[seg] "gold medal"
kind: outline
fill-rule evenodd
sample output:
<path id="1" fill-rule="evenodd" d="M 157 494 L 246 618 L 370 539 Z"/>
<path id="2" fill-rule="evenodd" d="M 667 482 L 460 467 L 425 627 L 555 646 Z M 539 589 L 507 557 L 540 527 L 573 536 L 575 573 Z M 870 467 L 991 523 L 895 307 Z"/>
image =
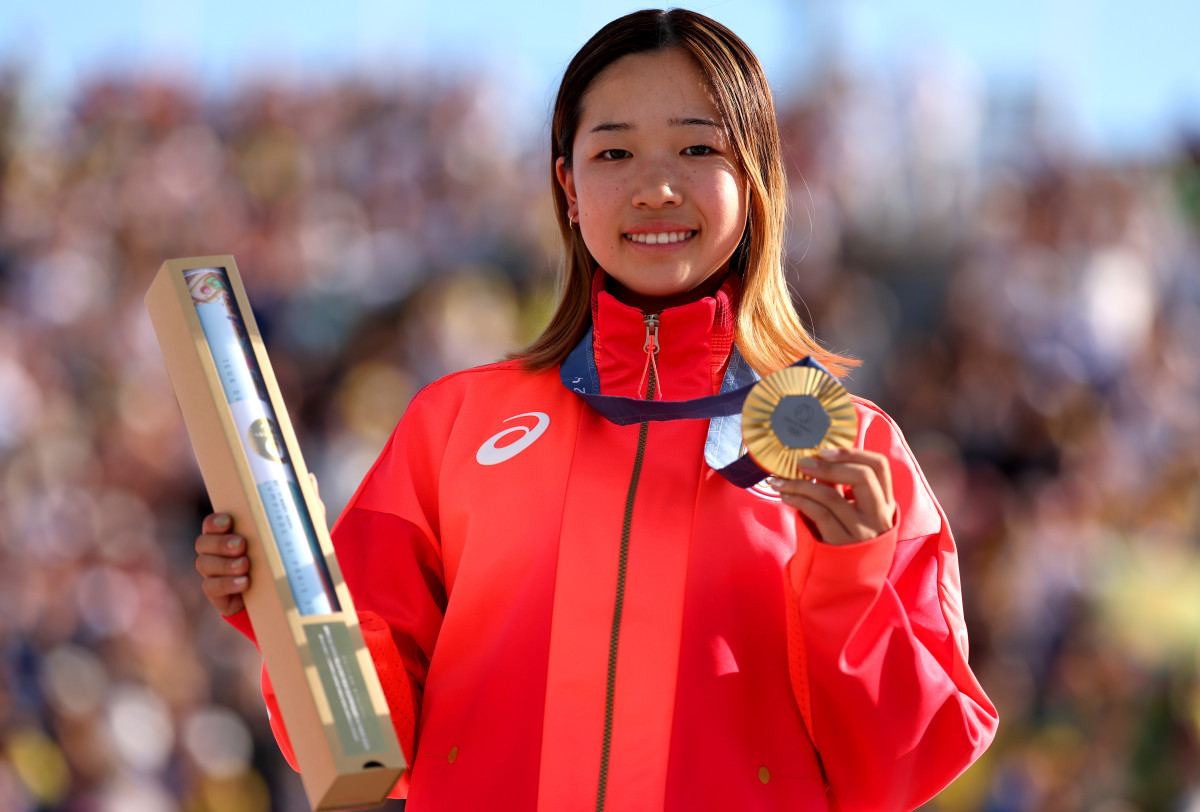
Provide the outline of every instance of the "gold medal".
<path id="1" fill-rule="evenodd" d="M 804 475 L 797 462 L 802 458 L 814 456 L 823 448 L 852 448 L 857 435 L 858 423 L 854 406 L 845 388 L 829 373 L 816 367 L 794 366 L 774 372 L 755 384 L 746 398 L 742 413 L 743 440 L 750 455 L 758 465 L 771 474 L 788 479 L 795 479 Z"/>

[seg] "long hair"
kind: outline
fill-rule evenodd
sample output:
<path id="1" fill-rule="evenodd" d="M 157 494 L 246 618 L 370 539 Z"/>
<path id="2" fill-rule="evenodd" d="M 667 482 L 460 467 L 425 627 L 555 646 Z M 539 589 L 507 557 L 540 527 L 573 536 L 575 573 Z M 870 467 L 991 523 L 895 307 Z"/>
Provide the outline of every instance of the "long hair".
<path id="1" fill-rule="evenodd" d="M 805 329 L 793 305 L 783 271 L 783 241 L 787 212 L 786 180 L 773 101 L 763 69 L 748 45 L 720 23 L 687 9 L 637 11 L 603 26 L 578 52 L 567 67 L 558 92 L 551 125 L 551 183 L 558 225 L 565 249 L 564 269 L 559 281 L 559 304 L 546 329 L 530 346 L 511 356 L 538 372 L 560 364 L 583 336 L 589 322 L 592 281 L 597 267 L 580 234 L 567 221 L 567 199 L 553 171 L 559 156 L 570 167 L 575 136 L 582 114 L 583 99 L 592 82 L 611 64 L 627 55 L 681 48 L 692 56 L 705 77 L 729 135 L 733 152 L 750 187 L 746 229 L 730 260 L 730 270 L 741 275 L 741 293 L 734 335 L 741 354 L 763 376 L 810 354 L 838 376 L 859 362 L 823 350 Z"/>

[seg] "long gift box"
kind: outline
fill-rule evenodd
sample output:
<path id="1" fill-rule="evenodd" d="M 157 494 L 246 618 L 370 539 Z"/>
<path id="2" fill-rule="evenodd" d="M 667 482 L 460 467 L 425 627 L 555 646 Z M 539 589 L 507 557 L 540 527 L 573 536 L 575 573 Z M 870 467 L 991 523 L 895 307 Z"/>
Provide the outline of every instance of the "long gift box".
<path id="1" fill-rule="evenodd" d="M 314 521 L 316 498 L 232 255 L 168 260 L 158 271 L 145 300 L 214 511 L 231 514 L 237 532 L 246 539 L 252 578 L 244 599 L 296 756 L 307 795 L 315 811 L 381 805 L 406 766 L 380 684 L 323 520 Z"/>

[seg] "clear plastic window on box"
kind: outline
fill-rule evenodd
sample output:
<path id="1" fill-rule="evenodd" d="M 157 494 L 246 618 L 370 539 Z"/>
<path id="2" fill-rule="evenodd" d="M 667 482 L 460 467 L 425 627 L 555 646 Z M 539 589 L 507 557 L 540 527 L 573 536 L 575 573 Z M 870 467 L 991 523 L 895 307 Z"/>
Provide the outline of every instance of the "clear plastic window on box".
<path id="1" fill-rule="evenodd" d="M 329 614 L 341 611 L 312 521 L 297 483 L 297 476 L 290 460 L 237 304 L 224 268 L 202 268 L 185 271 L 184 277 L 215 365 L 287 576 L 295 603 L 302 616 Z"/>

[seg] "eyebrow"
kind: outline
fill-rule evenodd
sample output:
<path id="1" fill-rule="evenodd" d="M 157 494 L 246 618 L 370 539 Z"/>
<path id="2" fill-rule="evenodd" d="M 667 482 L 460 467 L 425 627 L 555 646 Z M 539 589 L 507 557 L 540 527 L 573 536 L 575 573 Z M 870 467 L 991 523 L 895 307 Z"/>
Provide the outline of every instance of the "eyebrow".
<path id="1" fill-rule="evenodd" d="M 668 125 L 677 127 L 688 126 L 703 126 L 712 127 L 720 130 L 724 130 L 723 126 L 716 122 L 709 119 L 690 117 L 688 118 L 672 118 L 667 121 Z M 625 122 L 610 122 L 601 123 L 593 128 L 590 132 L 626 132 L 635 129 L 632 124 Z"/>

